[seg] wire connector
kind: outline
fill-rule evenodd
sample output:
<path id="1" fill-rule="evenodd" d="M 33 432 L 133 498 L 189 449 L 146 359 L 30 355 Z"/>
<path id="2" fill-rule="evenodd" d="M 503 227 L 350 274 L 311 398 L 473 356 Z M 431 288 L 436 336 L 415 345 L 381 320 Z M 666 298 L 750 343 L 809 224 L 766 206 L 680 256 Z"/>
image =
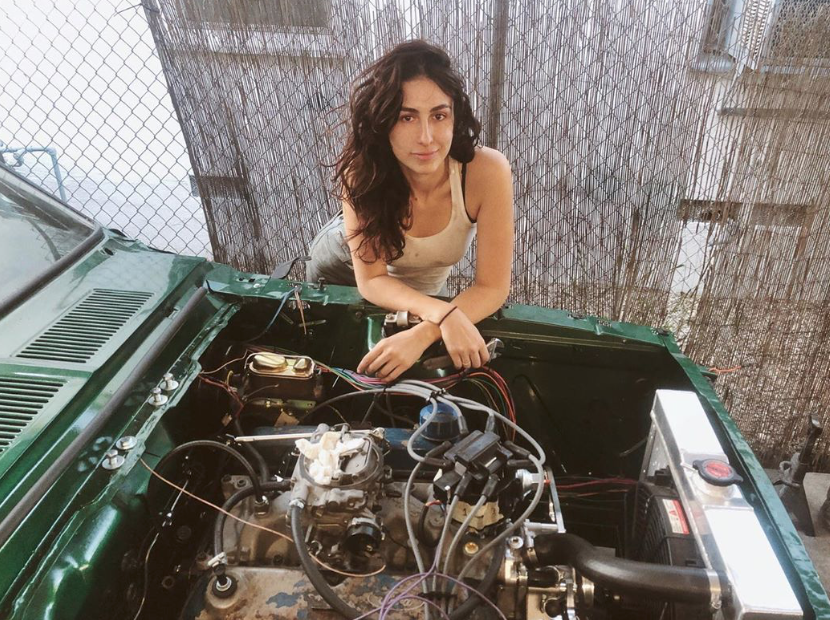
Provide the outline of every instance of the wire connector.
<path id="1" fill-rule="evenodd" d="M 226 552 L 222 552 L 207 561 L 207 566 L 210 568 L 215 568 L 221 565 L 226 566 L 228 562 Z"/>

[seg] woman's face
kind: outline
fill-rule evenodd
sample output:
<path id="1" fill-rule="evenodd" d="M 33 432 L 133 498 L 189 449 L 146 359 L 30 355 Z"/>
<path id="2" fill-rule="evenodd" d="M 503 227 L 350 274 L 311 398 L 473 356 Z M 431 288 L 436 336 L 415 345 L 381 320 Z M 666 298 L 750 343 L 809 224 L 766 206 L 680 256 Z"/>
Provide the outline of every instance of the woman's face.
<path id="1" fill-rule="evenodd" d="M 449 153 L 452 142 L 454 121 L 451 97 L 445 93 L 431 80 L 425 77 L 418 77 L 404 83 L 402 107 L 397 120 L 389 135 L 392 150 L 404 171 L 418 175 L 428 175 L 434 173 L 440 169 Z"/>

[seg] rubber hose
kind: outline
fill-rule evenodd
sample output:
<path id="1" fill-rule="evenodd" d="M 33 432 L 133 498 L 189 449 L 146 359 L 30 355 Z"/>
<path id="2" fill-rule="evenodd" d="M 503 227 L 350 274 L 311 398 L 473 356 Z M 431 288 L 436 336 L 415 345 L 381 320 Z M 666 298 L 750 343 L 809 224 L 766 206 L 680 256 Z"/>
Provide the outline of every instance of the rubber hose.
<path id="1" fill-rule="evenodd" d="M 260 481 L 253 467 L 247 459 L 240 453 L 236 450 L 220 442 L 209 440 L 196 440 L 179 445 L 164 456 L 155 467 L 157 471 L 162 469 L 165 464 L 176 455 L 182 451 L 200 447 L 205 447 L 223 451 L 231 455 L 241 463 L 251 479 L 255 491 L 258 497 L 263 497 Z"/>
<path id="2" fill-rule="evenodd" d="M 362 614 L 350 606 L 337 595 L 325 579 L 312 558 L 304 541 L 304 535 L 301 522 L 302 508 L 298 505 L 290 506 L 290 520 L 292 537 L 295 543 L 300 562 L 307 576 L 319 594 L 331 607 L 335 611 L 349 620 L 354 620 L 362 615 Z"/>
<path id="3" fill-rule="evenodd" d="M 502 562 L 496 560 L 500 556 L 498 547 L 494 551 L 494 555 L 482 580 L 476 590 L 481 594 L 485 596 L 494 584 L 501 568 Z M 460 620 L 467 617 L 476 607 L 483 603 L 482 598 L 471 591 L 469 597 L 458 607 L 450 613 L 450 620 Z"/>
<path id="4" fill-rule="evenodd" d="M 214 526 L 214 556 L 219 555 L 223 550 L 223 533 L 226 516 L 225 512 L 218 512 Z M 233 494 L 228 498 L 222 506 L 223 510 L 228 512 L 241 501 L 254 494 L 255 490 L 252 486 L 248 486 Z M 286 491 L 290 489 L 291 485 L 291 480 L 265 482 L 262 486 L 263 492 L 282 491 Z"/>
<path id="5" fill-rule="evenodd" d="M 430 540 L 429 536 L 426 531 L 426 520 L 430 507 L 425 504 L 424 505 L 420 514 L 416 531 L 418 539 L 422 544 L 429 548 L 433 549 L 437 546 L 438 540 Z"/>
<path id="6" fill-rule="evenodd" d="M 541 564 L 569 564 L 596 584 L 609 589 L 616 593 L 680 603 L 709 605 L 712 601 L 710 574 L 706 569 L 686 567 L 679 567 L 635 561 L 606 555 L 584 539 L 572 534 L 544 534 L 536 537 L 534 542 L 536 554 Z M 719 575 L 721 584 L 725 583 L 723 577 Z"/>

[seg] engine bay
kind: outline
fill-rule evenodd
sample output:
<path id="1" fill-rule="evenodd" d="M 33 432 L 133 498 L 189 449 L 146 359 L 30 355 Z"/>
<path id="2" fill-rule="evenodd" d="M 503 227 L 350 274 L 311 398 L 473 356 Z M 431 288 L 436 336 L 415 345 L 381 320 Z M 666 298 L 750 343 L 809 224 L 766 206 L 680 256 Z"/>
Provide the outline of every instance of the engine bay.
<path id="1" fill-rule="evenodd" d="M 150 474 L 146 501 L 151 523 L 135 555 L 137 578 L 127 597 L 138 618 L 437 618 L 500 618 L 512 620 L 741 617 L 752 605 L 736 585 L 729 558 L 706 546 L 695 511 L 712 506 L 732 510 L 742 501 L 739 476 L 706 434 L 710 464 L 695 470 L 707 486 L 683 480 L 683 434 L 660 426 L 654 410 L 677 408 L 688 382 L 657 350 L 635 345 L 611 347 L 602 353 L 591 343 L 505 329 L 484 333 L 497 356 L 484 368 L 456 372 L 436 346 L 404 379 L 390 385 L 353 371 L 365 350 L 391 330 L 408 328 L 407 318 L 349 312 L 347 326 L 324 307 L 284 299 L 278 309 L 245 308 L 220 332 L 200 358 L 201 371 L 167 415 L 172 419 L 165 432 L 142 463 Z"/>

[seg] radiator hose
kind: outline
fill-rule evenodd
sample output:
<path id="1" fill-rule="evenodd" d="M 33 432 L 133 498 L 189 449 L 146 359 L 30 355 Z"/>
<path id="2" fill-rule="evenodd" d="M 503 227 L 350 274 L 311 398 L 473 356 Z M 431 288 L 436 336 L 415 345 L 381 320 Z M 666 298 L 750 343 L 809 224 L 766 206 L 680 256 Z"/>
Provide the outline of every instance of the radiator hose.
<path id="1" fill-rule="evenodd" d="M 720 587 L 721 597 L 725 592 L 726 579 L 720 574 L 703 568 L 681 567 L 635 561 L 607 555 L 581 537 L 566 533 L 562 534 L 545 534 L 534 537 L 536 555 L 542 565 L 565 564 L 573 566 L 577 571 L 598 585 L 620 594 L 680 603 L 710 605 L 713 601 L 713 584 L 716 590 Z"/>

